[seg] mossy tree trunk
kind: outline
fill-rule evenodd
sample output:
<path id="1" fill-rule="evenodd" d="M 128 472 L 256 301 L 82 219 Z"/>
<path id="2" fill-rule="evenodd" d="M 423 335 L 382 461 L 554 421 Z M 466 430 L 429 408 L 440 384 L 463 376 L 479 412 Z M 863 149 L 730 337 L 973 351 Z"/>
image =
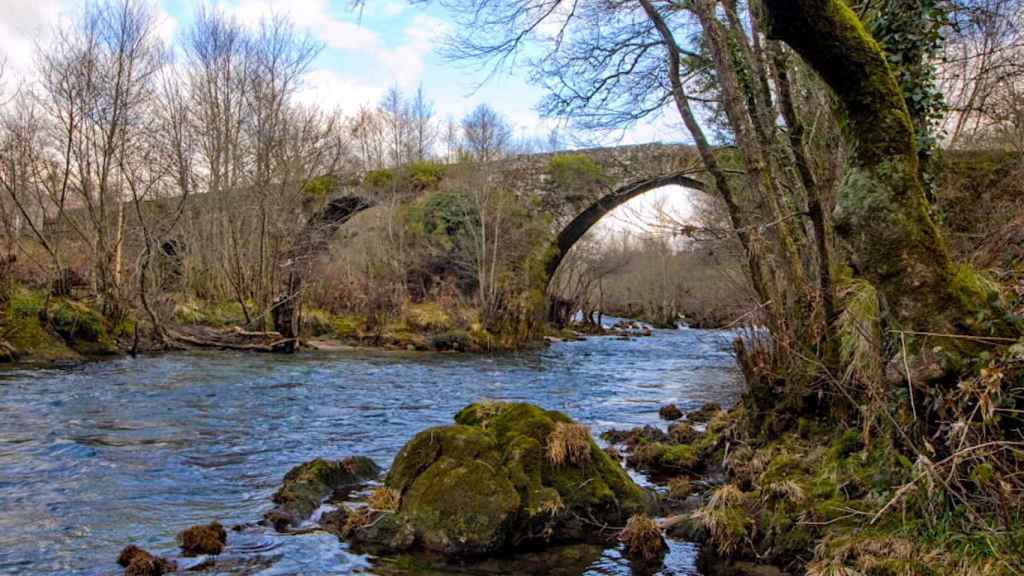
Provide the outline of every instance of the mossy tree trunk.
<path id="1" fill-rule="evenodd" d="M 947 331 L 961 324 L 988 303 L 989 293 L 970 271 L 960 270 L 953 264 L 944 242 L 930 215 L 924 187 L 919 175 L 914 130 L 904 97 L 878 43 L 871 37 L 858 17 L 843 0 L 765 0 L 771 37 L 784 41 L 806 60 L 835 92 L 845 111 L 846 130 L 854 146 L 853 165 L 837 193 L 834 217 L 837 236 L 849 251 L 854 273 L 873 283 L 884 300 L 890 318 L 902 329 L 925 331 Z"/>

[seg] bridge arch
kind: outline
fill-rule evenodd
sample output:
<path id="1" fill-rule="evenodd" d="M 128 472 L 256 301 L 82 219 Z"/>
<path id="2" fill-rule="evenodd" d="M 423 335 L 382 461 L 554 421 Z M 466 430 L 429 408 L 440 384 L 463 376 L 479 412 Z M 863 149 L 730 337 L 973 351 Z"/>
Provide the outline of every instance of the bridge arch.
<path id="1" fill-rule="evenodd" d="M 601 219 L 616 208 L 643 194 L 666 186 L 675 185 L 703 192 L 707 192 L 707 185 L 702 181 L 692 176 L 693 170 L 686 170 L 637 180 L 623 185 L 603 196 L 579 213 L 559 231 L 555 240 L 556 251 L 546 264 L 546 281 L 549 287 L 560 265 L 574 245 Z"/>

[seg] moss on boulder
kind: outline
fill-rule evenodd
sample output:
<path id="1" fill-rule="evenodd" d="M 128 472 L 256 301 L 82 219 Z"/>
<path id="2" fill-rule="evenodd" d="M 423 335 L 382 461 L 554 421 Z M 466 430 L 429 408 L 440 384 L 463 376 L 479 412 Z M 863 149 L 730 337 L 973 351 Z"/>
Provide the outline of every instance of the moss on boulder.
<path id="1" fill-rule="evenodd" d="M 265 514 L 265 518 L 278 530 L 282 531 L 301 522 L 310 516 L 326 498 L 339 489 L 353 486 L 377 478 L 382 470 L 368 457 L 356 456 L 337 460 L 327 460 L 319 458 L 295 467 L 285 475 L 283 485 L 273 496 L 274 508 Z"/>
<path id="2" fill-rule="evenodd" d="M 215 521 L 208 525 L 195 525 L 181 532 L 176 537 L 185 556 L 210 555 L 219 555 L 225 547 L 227 539 L 227 532 L 219 522 Z"/>
<path id="3" fill-rule="evenodd" d="M 450 556 L 476 556 L 538 544 L 577 542 L 614 536 L 613 527 L 622 527 L 631 515 L 651 510 L 653 498 L 631 480 L 624 470 L 589 438 L 589 459 L 566 460 L 557 465 L 548 454 L 549 438 L 559 423 L 573 423 L 569 416 L 527 404 L 486 402 L 471 405 L 455 416 L 456 425 L 431 428 L 420 432 L 401 449 L 386 479 L 386 486 L 401 494 L 399 509 L 389 520 L 399 526 L 408 526 L 415 536 L 401 548 L 416 547 Z M 355 530 L 349 540 L 367 542 L 366 531 Z"/>

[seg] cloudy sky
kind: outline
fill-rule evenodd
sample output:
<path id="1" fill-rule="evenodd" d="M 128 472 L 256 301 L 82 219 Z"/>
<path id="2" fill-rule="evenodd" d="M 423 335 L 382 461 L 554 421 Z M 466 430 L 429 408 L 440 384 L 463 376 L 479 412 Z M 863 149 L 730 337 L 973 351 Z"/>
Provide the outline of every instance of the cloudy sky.
<path id="1" fill-rule="evenodd" d="M 338 106 L 350 112 L 362 105 L 376 103 L 389 86 L 396 85 L 409 93 L 422 83 L 440 118 L 450 115 L 458 119 L 479 102 L 487 101 L 511 120 L 519 135 L 544 135 L 557 121 L 540 119 L 534 109 L 542 94 L 540 89 L 526 84 L 523 70 L 492 76 L 474 66 L 458 65 L 443 60 L 435 51 L 452 26 L 449 16 L 434 3 L 410 5 L 406 0 L 372 0 L 360 12 L 352 11 L 350 0 L 216 0 L 211 2 L 245 23 L 254 24 L 268 14 L 286 14 L 298 25 L 326 45 L 307 78 L 302 97 L 325 106 Z M 44 43 L 53 27 L 82 8 L 82 0 L 0 0 L 0 53 L 8 60 L 8 87 L 30 76 L 35 43 Z M 197 3 L 192 0 L 156 0 L 160 13 L 160 34 L 171 43 L 191 25 Z M 592 136 L 592 143 L 605 144 L 679 140 L 679 129 L 663 121 L 630 130 L 623 134 Z"/>
<path id="2" fill-rule="evenodd" d="M 435 51 L 452 28 L 450 17 L 439 7 L 430 3 L 411 5 L 405 0 L 370 0 L 360 14 L 351 9 L 351 0 L 211 0 L 211 4 L 233 15 L 245 24 L 254 25 L 265 15 L 286 14 L 298 26 L 325 44 L 306 81 L 300 97 L 326 107 L 339 107 L 350 114 L 363 105 L 375 105 L 389 87 L 396 85 L 409 94 L 422 84 L 439 118 L 460 118 L 480 102 L 487 102 L 506 116 L 514 126 L 518 137 L 541 137 L 560 122 L 539 117 L 534 109 L 544 93 L 525 81 L 525 70 L 492 75 L 478 67 L 444 61 Z M 54 27 L 80 10 L 84 0 L 0 0 L 0 56 L 6 60 L 6 90 L 32 78 L 33 53 L 37 43 L 45 44 Z M 677 213 L 689 212 L 685 192 L 677 187 L 668 187 L 631 201 L 632 210 L 622 210 L 601 222 L 606 229 L 637 229 L 637 215 L 653 214 L 653 206 L 667 199 Z M 657 120 L 619 134 L 585 135 L 587 145 L 608 145 L 681 140 L 684 133 L 668 120 Z M 159 34 L 172 45 L 191 25 L 198 2 L 191 0 L 156 0 L 159 11 Z"/>

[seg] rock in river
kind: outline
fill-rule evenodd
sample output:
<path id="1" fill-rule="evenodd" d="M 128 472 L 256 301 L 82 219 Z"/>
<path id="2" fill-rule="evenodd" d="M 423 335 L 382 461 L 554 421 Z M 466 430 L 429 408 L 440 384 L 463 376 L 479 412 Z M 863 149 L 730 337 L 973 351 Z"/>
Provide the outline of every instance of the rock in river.
<path id="1" fill-rule="evenodd" d="M 179 533 L 177 538 L 185 556 L 212 555 L 219 555 L 226 545 L 227 535 L 226 531 L 219 522 L 215 521 L 208 525 L 199 525 L 193 526 Z"/>
<path id="2" fill-rule="evenodd" d="M 295 467 L 285 475 L 283 485 L 273 496 L 274 508 L 265 514 L 265 518 L 279 531 L 283 531 L 304 521 L 317 509 L 324 500 L 338 490 L 356 485 L 377 478 L 382 470 L 368 457 L 355 456 L 337 460 L 316 459 Z"/>
<path id="3" fill-rule="evenodd" d="M 659 416 L 665 420 L 677 420 L 683 417 L 683 412 L 674 404 L 669 404 L 661 407 L 659 410 Z"/>
<path id="4" fill-rule="evenodd" d="M 631 480 L 624 470 L 593 442 L 588 430 L 560 412 L 544 410 L 531 404 L 486 402 L 470 405 L 455 417 L 456 424 L 423 430 L 405 445 L 395 459 L 385 484 L 400 495 L 397 512 L 376 511 L 377 518 L 366 525 L 388 525 L 383 542 L 357 525 L 346 535 L 350 541 L 388 549 L 416 548 L 457 557 L 476 556 L 551 543 L 583 542 L 614 537 L 614 527 L 622 527 L 633 514 L 651 510 L 654 498 Z"/>
<path id="5" fill-rule="evenodd" d="M 124 576 L 160 576 L 177 571 L 176 562 L 155 556 L 145 550 L 133 545 L 128 545 L 120 553 L 117 560 L 118 564 L 125 568 Z"/>

